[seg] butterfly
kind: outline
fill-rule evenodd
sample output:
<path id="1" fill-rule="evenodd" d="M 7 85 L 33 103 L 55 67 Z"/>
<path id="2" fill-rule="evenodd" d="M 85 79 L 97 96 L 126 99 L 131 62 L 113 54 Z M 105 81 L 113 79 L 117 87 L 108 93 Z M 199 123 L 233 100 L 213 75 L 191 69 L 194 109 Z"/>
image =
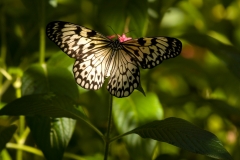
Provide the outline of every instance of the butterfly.
<path id="1" fill-rule="evenodd" d="M 77 84 L 86 89 L 97 90 L 102 87 L 105 79 L 109 77 L 107 88 L 111 95 L 121 98 L 129 96 L 140 84 L 140 72 L 139 67 L 146 69 L 150 69 L 160 64 L 163 60 L 175 57 L 181 53 L 182 45 L 181 41 L 175 38 L 165 37 L 141 38 L 136 39 L 126 38 L 124 36 L 120 36 L 115 40 L 91 29 L 68 22 L 59 21 L 49 22 L 46 28 L 46 33 L 49 39 L 53 41 L 58 47 L 70 57 L 76 59 L 73 68 L 74 76 Z"/>

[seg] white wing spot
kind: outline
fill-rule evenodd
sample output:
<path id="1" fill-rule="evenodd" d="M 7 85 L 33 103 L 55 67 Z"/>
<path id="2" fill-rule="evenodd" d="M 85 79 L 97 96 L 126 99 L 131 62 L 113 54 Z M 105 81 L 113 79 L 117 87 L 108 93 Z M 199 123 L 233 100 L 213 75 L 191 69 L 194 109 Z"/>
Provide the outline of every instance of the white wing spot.
<path id="1" fill-rule="evenodd" d="M 79 76 L 79 72 L 75 72 L 75 78 Z"/>
<path id="2" fill-rule="evenodd" d="M 81 79 L 79 78 L 77 78 L 77 83 L 80 84 L 81 84 Z"/>
<path id="3" fill-rule="evenodd" d="M 121 94 L 119 90 L 117 93 L 117 97 L 120 97 L 120 93 Z"/>
<path id="4" fill-rule="evenodd" d="M 137 88 L 137 85 L 139 84 L 135 83 L 133 84 L 134 88 Z"/>
<path id="5" fill-rule="evenodd" d="M 82 81 L 81 86 L 84 86 L 85 85 L 85 81 Z"/>
<path id="6" fill-rule="evenodd" d="M 130 86 L 130 94 L 133 90 L 133 86 Z"/>
<path id="7" fill-rule="evenodd" d="M 126 90 L 124 93 L 124 96 L 128 96 L 129 94 L 128 90 L 127 92 Z"/>
<path id="8" fill-rule="evenodd" d="M 79 69 L 76 67 L 74 67 L 73 70 L 75 72 Z"/>

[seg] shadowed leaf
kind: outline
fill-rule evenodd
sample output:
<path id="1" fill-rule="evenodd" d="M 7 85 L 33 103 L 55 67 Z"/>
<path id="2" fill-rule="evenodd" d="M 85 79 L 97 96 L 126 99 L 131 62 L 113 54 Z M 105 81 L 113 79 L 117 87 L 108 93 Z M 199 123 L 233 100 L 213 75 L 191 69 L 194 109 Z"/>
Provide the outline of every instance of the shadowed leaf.
<path id="1" fill-rule="evenodd" d="M 124 135 L 135 133 L 142 137 L 143 138 L 149 138 L 168 143 L 189 151 L 192 152 L 208 156 L 214 158 L 228 160 L 232 160 L 232 157 L 230 155 L 215 135 L 207 131 L 201 129 L 184 120 L 179 118 L 175 118 L 171 117 L 161 121 L 155 121 L 151 122 L 132 130 L 132 131 L 128 132 Z"/>

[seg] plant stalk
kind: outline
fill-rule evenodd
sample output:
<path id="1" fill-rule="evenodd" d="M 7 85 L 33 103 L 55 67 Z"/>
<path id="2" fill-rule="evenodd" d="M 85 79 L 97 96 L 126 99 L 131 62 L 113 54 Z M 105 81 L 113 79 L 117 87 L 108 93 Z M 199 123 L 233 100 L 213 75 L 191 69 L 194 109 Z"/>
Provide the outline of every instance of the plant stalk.
<path id="1" fill-rule="evenodd" d="M 45 3 L 44 5 L 45 1 L 41 1 L 40 13 L 42 14 L 39 15 L 40 25 L 39 23 L 40 29 L 40 37 L 39 52 L 40 53 L 39 58 L 39 62 L 41 65 L 45 63 Z"/>
<path id="2" fill-rule="evenodd" d="M 110 95 L 109 100 L 109 105 L 108 118 L 108 122 L 107 131 L 105 139 L 105 147 L 104 160 L 107 160 L 108 158 L 109 147 L 110 141 L 110 133 L 111 129 L 112 117 L 112 107 L 113 97 L 114 96 Z"/>

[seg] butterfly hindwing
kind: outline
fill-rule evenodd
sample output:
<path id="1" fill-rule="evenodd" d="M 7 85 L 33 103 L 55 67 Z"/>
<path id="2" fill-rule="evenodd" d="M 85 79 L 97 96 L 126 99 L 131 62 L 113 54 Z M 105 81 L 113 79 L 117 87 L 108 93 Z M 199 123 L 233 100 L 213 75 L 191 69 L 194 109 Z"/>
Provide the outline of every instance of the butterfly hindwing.
<path id="1" fill-rule="evenodd" d="M 114 61 L 113 61 L 115 68 L 112 68 L 111 72 L 110 76 L 111 75 L 107 88 L 109 92 L 113 95 L 117 97 L 126 97 L 130 95 L 138 86 L 140 82 L 140 72 L 137 64 L 134 59 L 131 58 L 128 53 L 123 50 L 118 50 L 120 51 L 116 51 L 114 54 L 115 57 L 113 57 Z"/>
<path id="2" fill-rule="evenodd" d="M 144 38 L 134 39 L 123 42 L 123 45 L 126 50 L 133 56 L 137 59 L 140 66 L 145 69 L 146 68 L 150 69 L 160 64 L 163 60 L 175 57 L 181 53 L 182 44 L 181 43 L 178 39 L 174 38 L 166 37 L 155 37 L 153 38 Z"/>
<path id="3" fill-rule="evenodd" d="M 76 82 L 82 87 L 86 89 L 96 90 L 102 87 L 103 84 L 107 73 L 109 69 L 110 68 L 106 65 L 110 60 L 110 56 L 109 52 L 111 52 L 111 49 L 109 48 L 105 48 L 103 49 L 94 50 L 87 52 L 89 53 L 82 56 L 82 55 L 79 56 L 81 57 L 77 59 L 74 65 L 73 70 Z"/>

